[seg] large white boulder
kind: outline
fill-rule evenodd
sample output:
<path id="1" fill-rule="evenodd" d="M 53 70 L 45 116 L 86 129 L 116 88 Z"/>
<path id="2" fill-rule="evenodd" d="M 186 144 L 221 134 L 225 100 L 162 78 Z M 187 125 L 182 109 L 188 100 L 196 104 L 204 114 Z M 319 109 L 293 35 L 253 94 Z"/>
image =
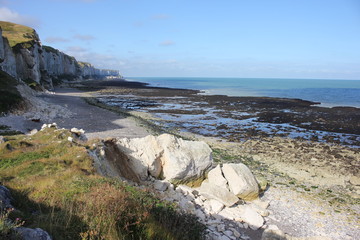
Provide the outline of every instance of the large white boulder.
<path id="1" fill-rule="evenodd" d="M 197 178 L 203 175 L 206 170 L 212 165 L 212 151 L 208 145 L 204 142 L 196 141 L 187 141 L 169 134 L 165 134 L 158 136 L 149 136 L 142 138 L 135 138 L 131 139 L 127 138 L 117 139 L 117 145 L 120 150 L 128 156 L 129 160 L 129 164 L 133 170 L 137 173 L 140 179 L 144 180 L 150 175 L 156 178 L 162 178 L 171 182 L 184 181 L 187 179 Z"/>
<path id="2" fill-rule="evenodd" d="M 222 171 L 228 183 L 230 191 L 240 198 L 246 200 L 253 200 L 258 198 L 259 193 L 259 189 L 258 184 L 254 176 L 250 170 L 247 166 L 241 163 L 234 164 L 233 163 L 229 164 L 224 164 L 222 167 Z"/>

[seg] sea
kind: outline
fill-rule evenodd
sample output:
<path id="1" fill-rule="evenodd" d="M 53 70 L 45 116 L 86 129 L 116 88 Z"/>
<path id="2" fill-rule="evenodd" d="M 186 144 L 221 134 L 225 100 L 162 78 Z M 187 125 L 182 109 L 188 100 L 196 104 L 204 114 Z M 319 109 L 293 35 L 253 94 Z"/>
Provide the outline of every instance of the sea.
<path id="1" fill-rule="evenodd" d="M 126 80 L 133 81 L 147 82 L 150 86 L 201 90 L 203 94 L 217 95 L 240 96 L 270 97 L 293 98 L 312 101 L 320 103 L 319 106 L 326 107 L 344 106 L 351 107 L 356 107 L 360 108 L 360 80 L 323 79 L 295 79 L 273 78 L 211 78 L 189 77 L 130 77 Z"/>

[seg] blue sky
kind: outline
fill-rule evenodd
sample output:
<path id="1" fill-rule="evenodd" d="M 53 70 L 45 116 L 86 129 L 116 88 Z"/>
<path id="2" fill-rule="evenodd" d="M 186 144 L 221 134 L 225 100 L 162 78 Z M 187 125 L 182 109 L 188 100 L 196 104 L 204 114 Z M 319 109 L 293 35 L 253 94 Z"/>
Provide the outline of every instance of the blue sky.
<path id="1" fill-rule="evenodd" d="M 34 27 L 40 36 L 43 44 L 52 46 L 82 61 L 87 61 L 100 68 L 119 69 L 124 76 L 233 77 L 307 78 L 344 79 L 360 79 L 360 0 L 228 0 L 224 1 L 206 0 L 44 0 L 0 0 L 0 20 L 10 21 Z"/>

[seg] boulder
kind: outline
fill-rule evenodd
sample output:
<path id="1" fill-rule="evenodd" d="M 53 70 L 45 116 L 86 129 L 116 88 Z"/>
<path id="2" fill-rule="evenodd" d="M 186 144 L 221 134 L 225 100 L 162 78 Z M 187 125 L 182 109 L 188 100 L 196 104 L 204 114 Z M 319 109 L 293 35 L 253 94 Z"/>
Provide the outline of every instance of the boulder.
<path id="1" fill-rule="evenodd" d="M 170 184 L 168 182 L 159 180 L 155 180 L 153 186 L 154 186 L 154 190 L 155 189 L 162 192 L 166 190 Z"/>
<path id="2" fill-rule="evenodd" d="M 143 138 L 132 138 L 134 139 L 125 138 L 117 140 L 117 144 L 120 150 L 128 156 L 129 160 L 129 164 L 142 180 L 146 180 L 149 174 L 156 178 L 162 178 L 171 182 L 176 182 L 199 178 L 204 175 L 204 173 L 212 164 L 211 148 L 204 142 L 196 141 L 187 141 L 169 134 L 164 134 L 159 136 L 152 136 L 150 135 Z"/>
<path id="3" fill-rule="evenodd" d="M 223 164 L 222 171 L 228 183 L 230 191 L 240 198 L 248 201 L 253 200 L 258 198 L 259 193 L 259 189 L 258 184 L 254 176 L 251 172 L 249 168 L 245 165 L 241 163 L 235 164 Z"/>
<path id="4" fill-rule="evenodd" d="M 227 180 L 224 178 L 220 165 L 217 165 L 216 167 L 208 172 L 208 179 L 209 183 L 225 188 L 227 188 L 227 184 L 228 184 Z"/>
<path id="5" fill-rule="evenodd" d="M 14 208 L 12 207 L 11 201 L 13 200 L 10 193 L 9 189 L 4 186 L 1 186 L 0 184 L 0 211 L 4 209 Z"/>
<path id="6" fill-rule="evenodd" d="M 227 189 L 217 186 L 206 181 L 204 181 L 201 186 L 198 190 L 201 195 L 206 198 L 210 200 L 210 199 L 214 199 L 218 201 L 226 206 L 231 206 L 238 202 L 239 201 L 238 197 L 237 197 Z"/>
<path id="7" fill-rule="evenodd" d="M 21 238 L 21 239 L 26 240 L 52 240 L 52 239 L 49 234 L 45 231 L 39 228 L 31 229 L 32 228 L 19 227 L 15 229 L 15 230 Z"/>

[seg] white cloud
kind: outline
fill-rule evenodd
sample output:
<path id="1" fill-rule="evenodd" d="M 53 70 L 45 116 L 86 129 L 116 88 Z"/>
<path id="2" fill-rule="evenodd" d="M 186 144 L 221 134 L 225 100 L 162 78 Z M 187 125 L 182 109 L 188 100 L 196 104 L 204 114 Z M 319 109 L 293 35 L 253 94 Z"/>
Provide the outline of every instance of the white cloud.
<path id="1" fill-rule="evenodd" d="M 87 52 L 88 50 L 79 46 L 71 46 L 67 48 L 67 52 L 75 52 L 79 53 L 83 52 Z"/>
<path id="2" fill-rule="evenodd" d="M 162 42 L 158 45 L 163 46 L 170 46 L 175 44 L 175 42 L 171 40 L 167 40 Z"/>
<path id="3" fill-rule="evenodd" d="M 50 43 L 54 43 L 65 42 L 69 42 L 69 39 L 67 39 L 60 37 L 46 37 L 48 38 L 44 39 L 45 42 Z"/>
<path id="4" fill-rule="evenodd" d="M 35 28 L 39 27 L 40 23 L 39 19 L 30 16 L 22 15 L 18 14 L 20 13 L 15 12 L 10 9 L 5 7 L 1 7 L 0 10 L 0 20 L 2 21 L 6 21 L 24 25 L 29 26 Z"/>
<path id="5" fill-rule="evenodd" d="M 73 38 L 83 41 L 87 41 L 94 40 L 95 38 L 94 36 L 90 35 L 84 35 L 78 34 L 73 36 L 75 37 Z"/>

